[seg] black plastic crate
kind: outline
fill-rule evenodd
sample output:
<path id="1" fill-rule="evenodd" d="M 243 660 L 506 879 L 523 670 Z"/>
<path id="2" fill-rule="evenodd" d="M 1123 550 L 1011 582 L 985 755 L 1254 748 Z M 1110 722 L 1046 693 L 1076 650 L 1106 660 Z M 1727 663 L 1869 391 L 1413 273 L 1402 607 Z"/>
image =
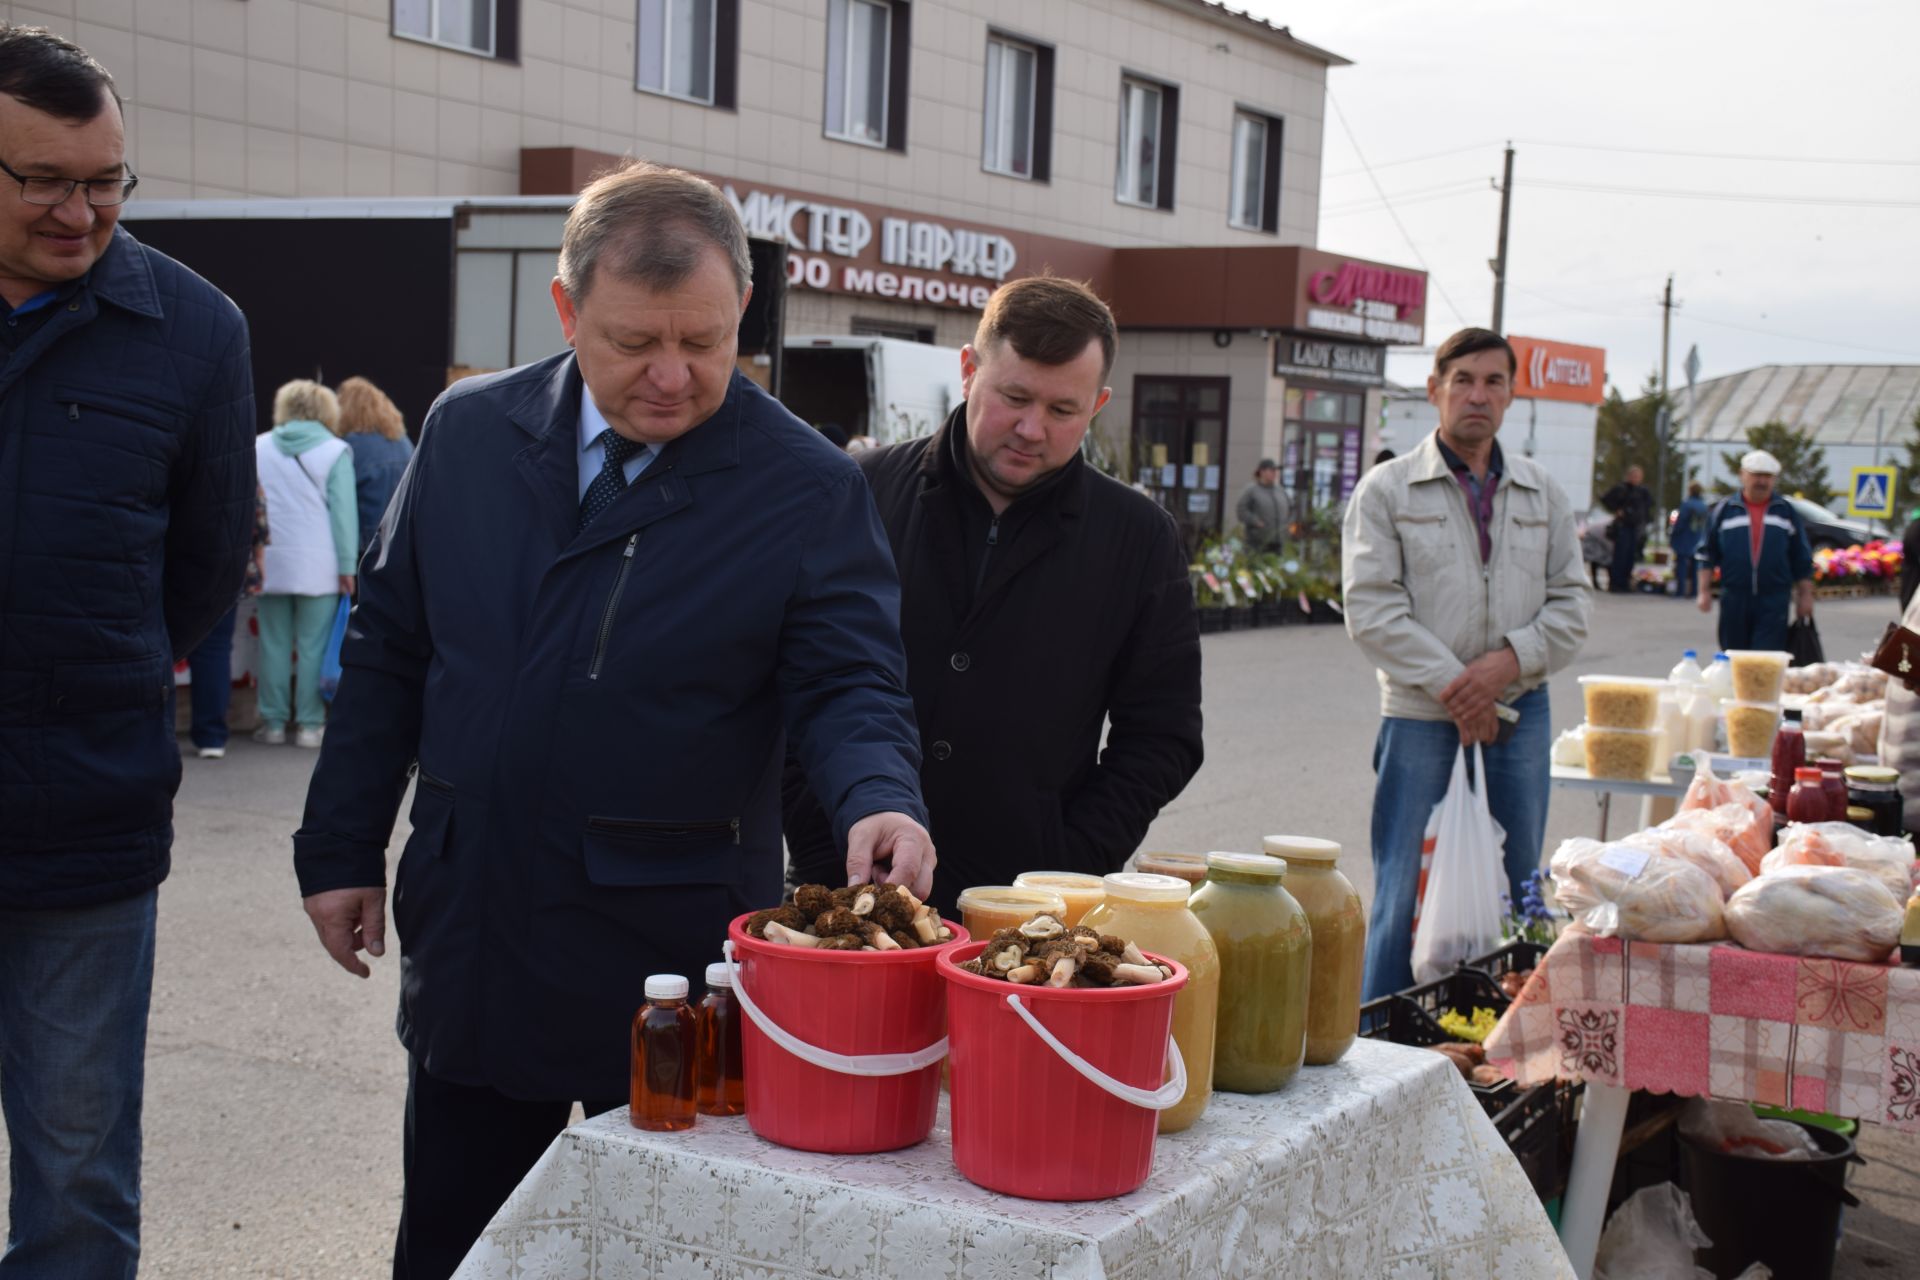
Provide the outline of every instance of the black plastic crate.
<path id="1" fill-rule="evenodd" d="M 1483 1001 L 1480 1007 L 1486 1007 L 1484 991 L 1470 983 L 1452 984 L 1451 978 L 1369 1002 L 1360 1009 L 1360 1037 L 1416 1047 L 1428 1047 L 1444 1043 L 1464 1043 L 1440 1027 L 1436 1020 L 1437 1013 L 1450 1006 L 1440 1003 L 1432 1014 L 1415 997 L 1432 1005 L 1441 993 L 1430 992 L 1428 988 L 1446 986 Z M 1493 1116 L 1513 1102 L 1518 1088 L 1509 1079 L 1496 1084 L 1484 1085 L 1467 1082 L 1488 1115 Z M 1470 1016 L 1472 1005 L 1460 1011 Z"/>
<path id="2" fill-rule="evenodd" d="M 1505 974 L 1536 968 L 1550 949 L 1549 945 L 1522 940 L 1514 940 L 1487 954 L 1462 961 L 1459 967 L 1485 973 L 1496 981 Z"/>
<path id="3" fill-rule="evenodd" d="M 1471 968 L 1461 968 L 1435 981 L 1410 988 L 1400 994 L 1435 1021 L 1443 1014 L 1451 1010 L 1469 1018 L 1475 1008 L 1488 1008 L 1496 1015 L 1502 1015 L 1513 1001 L 1500 990 L 1496 980 L 1484 972 Z"/>
<path id="4" fill-rule="evenodd" d="M 1492 1117 L 1496 1129 L 1504 1139 L 1542 1201 L 1550 1200 L 1564 1191 L 1565 1173 L 1561 1160 L 1561 1140 L 1563 1120 L 1562 1102 L 1555 1084 L 1547 1083 L 1526 1089 Z"/>

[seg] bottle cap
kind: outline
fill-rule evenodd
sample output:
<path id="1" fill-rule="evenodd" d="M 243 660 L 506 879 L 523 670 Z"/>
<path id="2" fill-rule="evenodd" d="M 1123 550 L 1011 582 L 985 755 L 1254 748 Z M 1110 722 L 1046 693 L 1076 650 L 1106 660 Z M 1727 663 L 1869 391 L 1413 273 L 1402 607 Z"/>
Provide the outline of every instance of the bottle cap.
<path id="1" fill-rule="evenodd" d="M 1338 842 L 1306 836 L 1284 835 L 1270 835 L 1263 838 L 1262 846 L 1265 854 L 1272 857 L 1321 865 L 1333 865 L 1341 855 L 1342 847 Z"/>
<path id="2" fill-rule="evenodd" d="M 1798 708 L 1788 708 L 1783 713 L 1786 720 L 1797 724 L 1803 722 L 1803 711 Z"/>
<path id="3" fill-rule="evenodd" d="M 1835 759 L 1822 757 L 1809 762 L 1811 766 L 1819 768 L 1823 774 L 1839 774 L 1844 777 L 1842 762 Z"/>
<path id="4" fill-rule="evenodd" d="M 1819 768 L 1797 767 L 1795 771 L 1795 781 L 1799 783 L 1819 783 L 1823 781 L 1823 773 Z"/>
<path id="5" fill-rule="evenodd" d="M 705 972 L 705 983 L 708 988 L 724 987 L 731 988 L 728 966 L 725 962 L 716 962 L 708 965 Z"/>
<path id="6" fill-rule="evenodd" d="M 1138 872 L 1109 873 L 1103 878 L 1108 897 L 1131 901 L 1184 903 L 1189 896 L 1192 886 L 1186 881 L 1176 877 Z"/>
<path id="7" fill-rule="evenodd" d="M 668 974 L 649 975 L 645 980 L 644 991 L 647 1001 L 683 999 L 689 994 L 689 980 L 683 976 Z"/>
<path id="8" fill-rule="evenodd" d="M 1714 661 L 1720 661 L 1725 660 L 1731 662 L 1728 655 L 1725 651 L 1715 652 Z"/>
<path id="9" fill-rule="evenodd" d="M 1853 766 L 1843 771 L 1848 780 L 1868 784 L 1891 785 L 1897 784 L 1899 776 L 1896 770 L 1882 766 Z"/>
<path id="10" fill-rule="evenodd" d="M 1218 851 L 1207 854 L 1207 862 L 1210 870 L 1276 879 L 1283 878 L 1287 871 L 1287 864 L 1284 859 L 1264 854 L 1252 854 Z"/>
<path id="11" fill-rule="evenodd" d="M 1697 660 L 1697 651 L 1690 648 L 1683 651 L 1683 658 Z"/>

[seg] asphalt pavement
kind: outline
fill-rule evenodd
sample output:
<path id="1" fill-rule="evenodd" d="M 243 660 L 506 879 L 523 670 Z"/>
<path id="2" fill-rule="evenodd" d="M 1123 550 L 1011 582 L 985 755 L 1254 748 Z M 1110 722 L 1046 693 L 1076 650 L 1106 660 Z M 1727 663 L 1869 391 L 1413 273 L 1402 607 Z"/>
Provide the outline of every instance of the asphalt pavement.
<path id="1" fill-rule="evenodd" d="M 315 755 L 291 746 L 263 747 L 241 737 L 222 761 L 187 760 L 177 808 L 174 871 L 161 891 L 155 989 L 147 1060 L 144 1277 L 346 1280 L 386 1276 L 398 1206 L 405 1059 L 392 1029 L 397 999 L 397 956 L 374 962 L 371 980 L 351 978 L 324 956 L 300 908 L 289 852 Z M 1371 669 L 1337 626 L 1300 626 L 1211 636 L 1204 639 L 1207 762 L 1193 784 L 1156 822 L 1144 847 L 1169 850 L 1256 849 L 1263 833 L 1323 835 L 1346 846 L 1342 867 L 1365 895 L 1372 887 L 1366 854 L 1378 696 Z M 1839 1280 L 1906 1273 L 1920 1253 L 1920 1140 L 1869 1129 L 1852 1186 L 1865 1203 L 1847 1216 Z M 1664 674 L 1685 647 L 1712 648 L 1711 620 L 1684 603 L 1651 597 L 1600 597 L 1591 638 L 1575 668 L 1555 679 L 1552 698 L 1556 730 L 1581 719 L 1577 673 Z M 1830 657 L 1866 649 L 1895 612 L 1888 600 L 1823 603 L 1818 615 Z M 1594 801 L 1584 793 L 1555 793 L 1547 846 L 1595 827 Z M 403 816 L 389 855 L 396 858 L 407 833 Z"/>

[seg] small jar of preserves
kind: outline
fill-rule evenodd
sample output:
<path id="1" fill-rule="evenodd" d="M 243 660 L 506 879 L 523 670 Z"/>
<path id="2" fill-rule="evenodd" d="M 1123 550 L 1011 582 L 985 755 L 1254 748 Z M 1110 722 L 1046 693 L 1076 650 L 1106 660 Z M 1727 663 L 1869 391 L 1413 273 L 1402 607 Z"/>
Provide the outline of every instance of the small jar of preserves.
<path id="1" fill-rule="evenodd" d="M 1850 804 L 1868 810 L 1871 815 L 1870 828 L 1876 835 L 1898 836 L 1904 833 L 1903 803 L 1898 788 L 1898 774 L 1894 769 L 1881 766 L 1855 766 L 1844 770 Z"/>

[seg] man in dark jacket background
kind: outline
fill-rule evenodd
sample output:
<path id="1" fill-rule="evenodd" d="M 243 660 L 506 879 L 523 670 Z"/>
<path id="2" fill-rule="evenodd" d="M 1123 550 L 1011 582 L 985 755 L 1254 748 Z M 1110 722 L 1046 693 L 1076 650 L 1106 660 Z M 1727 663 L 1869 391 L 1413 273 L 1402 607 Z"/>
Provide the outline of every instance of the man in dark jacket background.
<path id="1" fill-rule="evenodd" d="M 571 353 L 456 385 L 440 398 L 364 563 L 330 723 L 294 851 L 302 894 L 324 947 L 351 973 L 384 951 L 385 852 L 398 807 L 417 764 L 410 836 L 394 879 L 394 923 L 403 951 L 398 1032 L 410 1055 L 405 1128 L 405 1190 L 393 1273 L 402 1280 L 445 1278 L 581 1101 L 595 1114 L 624 1103 L 628 1085 L 627 1029 L 649 973 L 699 974 L 720 955 L 729 918 L 781 900 L 780 766 L 788 739 L 831 816 L 839 880 L 881 878 L 928 892 L 934 864 L 917 782 L 919 758 L 898 630 L 898 583 L 865 482 L 854 462 L 736 371 L 737 330 L 751 287 L 747 237 L 736 212 L 713 184 L 674 170 L 638 164 L 589 184 L 568 218 L 553 297 Z"/>
<path id="2" fill-rule="evenodd" d="M 1026 870 L 1116 871 L 1137 848 L 1155 816 L 1190 780 L 1202 761 L 1200 649 L 1186 562 L 1172 519 L 1149 499 L 1086 465 L 1079 448 L 1094 416 L 1106 402 L 1117 331 L 1109 309 L 1084 286 L 1046 276 L 1010 282 L 995 292 L 961 361 L 965 399 L 936 434 L 861 456 L 901 574 L 903 635 L 924 760 L 920 779 L 941 852 L 932 901 L 950 913 L 962 888 L 1001 883 Z M 825 879 L 835 865 L 809 798 L 789 788 L 789 837 L 796 881 Z"/>
<path id="3" fill-rule="evenodd" d="M 1740 465 L 1740 491 L 1717 504 L 1708 517 L 1705 534 L 1696 554 L 1701 566 L 1696 602 L 1703 613 L 1713 610 L 1714 570 L 1719 570 L 1721 591 L 1718 639 L 1720 649 L 1787 649 L 1789 604 L 1796 618 L 1811 619 L 1814 609 L 1811 547 L 1804 525 L 1791 503 L 1775 491 L 1781 464 L 1770 452 L 1755 449 L 1743 456 Z"/>
<path id="4" fill-rule="evenodd" d="M 18 1276 L 133 1277 L 138 1259 L 144 1050 L 153 972 L 157 887 L 170 868 L 172 799 L 182 771 L 172 716 L 173 668 L 233 605 L 248 556 L 254 497 L 252 397 L 246 324 L 233 304 L 205 281 L 116 226 L 136 179 L 126 161 L 121 106 L 109 73 L 82 49 L 41 29 L 0 25 L 0 338 L 0 664 L 0 1080 L 12 1169 L 8 1243 L 0 1272 Z"/>
<path id="5" fill-rule="evenodd" d="M 1645 532 L 1652 512 L 1652 494 L 1643 486 L 1644 472 L 1637 464 L 1627 468 L 1621 481 L 1607 491 L 1601 499 L 1602 506 L 1614 515 L 1610 530 L 1612 541 L 1612 557 L 1609 576 L 1609 593 L 1631 593 L 1633 589 L 1632 575 L 1644 547 Z"/>

